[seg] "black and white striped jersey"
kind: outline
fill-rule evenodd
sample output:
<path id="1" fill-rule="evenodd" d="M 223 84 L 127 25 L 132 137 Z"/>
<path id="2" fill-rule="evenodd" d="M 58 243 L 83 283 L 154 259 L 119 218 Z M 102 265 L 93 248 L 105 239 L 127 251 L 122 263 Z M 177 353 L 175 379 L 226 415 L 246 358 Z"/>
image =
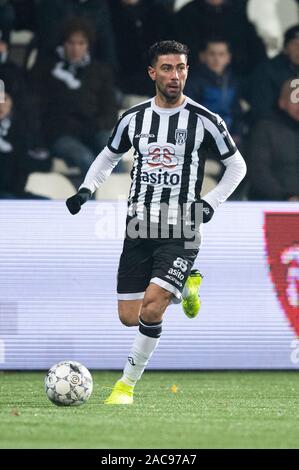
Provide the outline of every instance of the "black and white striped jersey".
<path id="1" fill-rule="evenodd" d="M 134 163 L 131 174 L 132 180 L 128 202 L 128 213 L 133 216 L 133 212 L 137 207 L 137 214 L 141 214 L 144 206 L 150 207 L 151 221 L 157 219 L 159 212 L 159 207 L 162 202 L 169 204 L 168 223 L 176 223 L 177 205 L 190 204 L 199 197 L 203 181 L 205 161 L 210 152 L 216 158 L 224 160 L 235 154 L 237 149 L 222 119 L 199 104 L 187 97 L 182 106 L 175 108 L 158 108 L 153 98 L 126 111 L 119 120 L 108 143 L 108 148 L 114 153 L 123 154 L 133 146 L 135 153 Z"/>

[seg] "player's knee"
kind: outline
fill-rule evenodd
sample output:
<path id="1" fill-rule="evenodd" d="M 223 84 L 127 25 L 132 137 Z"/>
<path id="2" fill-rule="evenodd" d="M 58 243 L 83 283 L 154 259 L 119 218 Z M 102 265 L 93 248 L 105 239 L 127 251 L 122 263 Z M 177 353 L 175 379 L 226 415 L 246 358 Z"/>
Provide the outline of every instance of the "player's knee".
<path id="1" fill-rule="evenodd" d="M 128 327 L 135 326 L 139 325 L 138 324 L 138 321 L 136 325 L 136 319 L 131 317 L 133 316 L 125 313 L 120 313 L 119 311 L 119 318 L 122 324 Z"/>
<path id="2" fill-rule="evenodd" d="M 139 323 L 139 315 L 141 304 L 142 301 L 139 302 L 135 301 L 119 301 L 118 304 L 118 312 L 120 321 L 126 326 L 137 326 Z"/>
<path id="3" fill-rule="evenodd" d="M 153 323 L 162 321 L 163 315 L 167 307 L 171 301 L 173 294 L 151 283 L 150 286 L 146 292 L 143 302 L 140 314 L 141 318 L 147 322 L 153 322 Z"/>
<path id="4" fill-rule="evenodd" d="M 162 309 L 158 302 L 148 300 L 150 301 L 144 302 L 144 303 L 141 310 L 141 318 L 147 322 L 152 323 L 158 322 L 162 320 L 164 309 Z"/>

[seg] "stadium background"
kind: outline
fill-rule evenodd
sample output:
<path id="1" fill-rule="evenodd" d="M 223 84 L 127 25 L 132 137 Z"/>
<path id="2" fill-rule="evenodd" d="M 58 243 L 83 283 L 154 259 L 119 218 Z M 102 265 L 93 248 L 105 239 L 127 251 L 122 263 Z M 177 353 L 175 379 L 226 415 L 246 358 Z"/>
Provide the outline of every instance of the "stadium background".
<path id="1" fill-rule="evenodd" d="M 135 334 L 135 328 L 124 328 L 118 319 L 115 294 L 117 269 L 124 228 L 126 204 L 117 202 L 90 202 L 78 216 L 67 221 L 63 203 L 46 201 L 30 203 L 11 201 L 1 205 L 1 216 L 6 228 L 0 235 L 1 274 L 0 278 L 1 314 L 0 363 L 3 369 L 45 369 L 64 358 L 78 361 L 93 369 L 121 369 L 128 350 Z M 198 319 L 191 321 L 184 316 L 180 305 L 171 305 L 165 317 L 163 339 L 150 363 L 149 369 L 297 369 L 299 360 L 298 321 L 298 210 L 287 203 L 253 203 L 235 202 L 226 204 L 218 210 L 213 223 L 205 227 L 201 252 L 195 264 L 205 274 L 202 290 L 202 308 Z M 295 251 L 285 263 L 283 257 L 286 250 Z M 278 271 L 277 276 L 272 277 L 270 268 Z"/>
<path id="2" fill-rule="evenodd" d="M 124 163 L 96 193 L 96 200 L 89 202 L 75 219 L 67 213 L 63 200 L 73 194 L 82 177 L 78 168 L 68 165 L 48 149 L 35 148 L 35 167 L 27 173 L 23 197 L 2 192 L 0 203 L 0 369 L 0 387 L 2 399 L 2 429 L 0 447 L 135 447 L 159 446 L 188 447 L 297 447 L 294 431 L 298 425 L 298 374 L 276 372 L 262 375 L 205 375 L 201 370 L 298 369 L 299 357 L 298 289 L 299 275 L 299 203 L 275 199 L 267 202 L 248 200 L 249 179 L 231 200 L 218 210 L 212 223 L 205 227 L 203 247 L 196 264 L 205 276 L 202 288 L 202 310 L 198 319 L 191 321 L 184 318 L 179 306 L 170 307 L 165 320 L 163 339 L 148 369 L 162 369 L 161 375 L 146 373 L 134 413 L 126 415 L 127 424 L 135 423 L 143 432 L 134 440 L 124 437 L 127 431 L 116 412 L 101 411 L 104 438 L 93 438 L 95 422 L 90 421 L 98 402 L 105 396 L 117 373 L 95 372 L 96 390 L 89 409 L 59 416 L 46 402 L 41 385 L 43 374 L 10 373 L 5 370 L 43 370 L 63 359 L 79 360 L 89 368 L 102 370 L 121 369 L 135 331 L 123 327 L 117 320 L 115 292 L 115 276 L 121 245 L 126 196 L 130 182 L 129 171 L 133 156 L 131 152 L 124 157 Z M 284 31 L 298 23 L 298 7 L 295 1 L 248 0 L 247 14 L 263 41 L 270 59 L 281 52 Z M 30 25 L 30 13 L 40 1 L 3 1 L 0 8 L 14 6 L 14 22 L 5 29 L 1 20 L 2 35 L 9 48 L 9 58 L 26 74 L 33 66 L 39 51 L 35 41 L 37 32 Z M 143 99 L 145 95 L 128 93 L 116 86 L 115 90 L 119 113 Z M 203 195 L 216 184 L 221 174 L 220 166 L 212 160 L 207 163 Z M 81 418 L 89 421 L 86 439 L 80 440 L 79 433 L 71 429 Z M 189 376 L 164 370 L 198 370 Z M 176 1 L 173 6 L 178 13 L 186 1 Z M 251 131 L 245 123 L 244 149 Z M 42 430 L 43 438 L 32 428 L 37 421 Z M 191 429 L 194 435 L 186 440 L 182 435 Z M 174 419 L 173 432 L 169 428 L 170 414 Z M 292 254 L 285 262 L 284 253 L 288 248 Z M 62 422 L 65 430 L 64 436 L 57 431 Z M 281 420 L 279 432 L 276 427 L 276 419 Z M 170 387 L 178 383 L 178 393 Z M 145 409 L 148 415 L 140 424 Z M 149 419 L 154 409 L 155 421 Z M 115 438 L 107 439 L 117 429 Z M 146 403 L 142 406 L 142 389 Z M 2 163 L 1 172 L 5 174 L 6 168 Z M 246 100 L 241 105 L 247 110 Z M 7 91 L 11 88 L 4 80 Z"/>

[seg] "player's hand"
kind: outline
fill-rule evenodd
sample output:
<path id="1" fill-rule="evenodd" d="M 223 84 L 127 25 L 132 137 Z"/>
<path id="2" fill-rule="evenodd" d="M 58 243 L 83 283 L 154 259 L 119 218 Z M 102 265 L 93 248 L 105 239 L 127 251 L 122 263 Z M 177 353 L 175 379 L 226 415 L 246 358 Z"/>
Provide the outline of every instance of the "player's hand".
<path id="1" fill-rule="evenodd" d="M 214 212 L 214 210 L 210 205 L 209 203 L 202 199 L 197 199 L 196 201 L 192 203 L 191 208 L 191 216 L 194 221 L 196 217 L 196 208 L 197 204 L 202 204 L 202 222 L 205 223 L 209 222 L 213 216 Z"/>
<path id="2" fill-rule="evenodd" d="M 214 210 L 209 203 L 202 199 L 200 201 L 203 205 L 203 223 L 205 223 L 209 222 L 212 218 L 214 214 Z"/>
<path id="3" fill-rule="evenodd" d="M 82 205 L 89 200 L 92 194 L 90 190 L 86 188 L 81 188 L 75 195 L 71 197 L 66 200 L 66 205 L 70 213 L 73 215 L 77 214 L 81 209 Z"/>

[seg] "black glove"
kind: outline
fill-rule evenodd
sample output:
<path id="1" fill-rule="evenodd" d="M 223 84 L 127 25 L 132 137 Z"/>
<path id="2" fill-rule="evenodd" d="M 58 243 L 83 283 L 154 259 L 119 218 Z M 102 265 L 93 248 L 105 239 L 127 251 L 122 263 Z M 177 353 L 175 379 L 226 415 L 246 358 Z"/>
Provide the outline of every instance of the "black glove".
<path id="1" fill-rule="evenodd" d="M 214 212 L 214 209 L 210 206 L 211 205 L 202 199 L 197 199 L 196 201 L 192 203 L 191 210 L 191 214 L 192 220 L 195 220 L 195 208 L 197 203 L 201 203 L 202 205 L 202 222 L 205 223 L 209 222 L 213 216 Z"/>
<path id="2" fill-rule="evenodd" d="M 89 200 L 92 194 L 90 190 L 86 188 L 81 188 L 75 195 L 71 197 L 66 200 L 66 205 L 70 213 L 73 215 L 77 214 L 81 209 L 82 205 Z"/>
<path id="3" fill-rule="evenodd" d="M 212 218 L 214 214 L 214 210 L 209 203 L 202 199 L 200 201 L 203 205 L 203 223 L 205 223 L 209 222 Z"/>

